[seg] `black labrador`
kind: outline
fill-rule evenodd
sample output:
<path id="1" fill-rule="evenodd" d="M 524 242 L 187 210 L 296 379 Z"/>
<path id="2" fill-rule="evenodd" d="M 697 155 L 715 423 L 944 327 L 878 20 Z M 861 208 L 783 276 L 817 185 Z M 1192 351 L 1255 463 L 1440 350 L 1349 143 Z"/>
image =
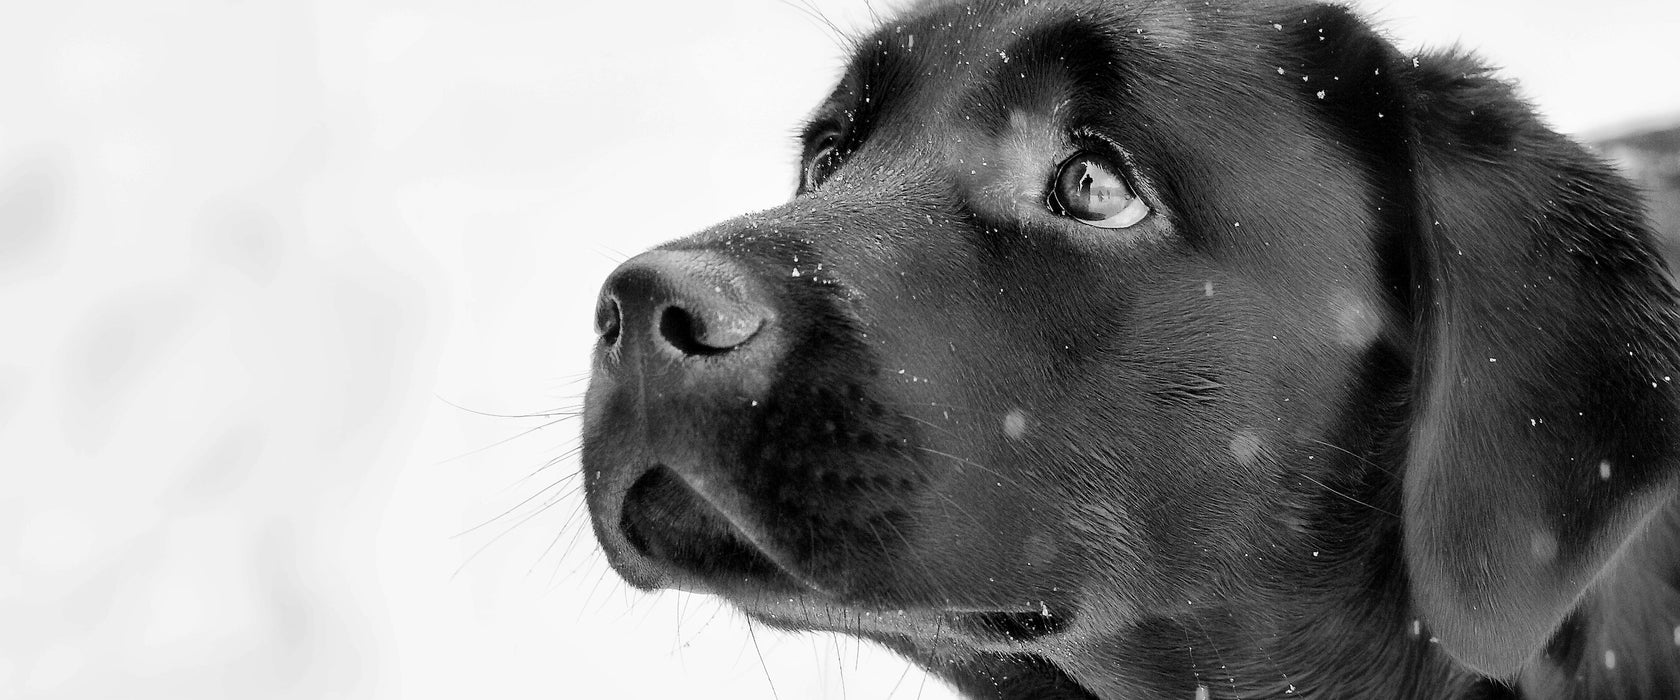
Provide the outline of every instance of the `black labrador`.
<path id="1" fill-rule="evenodd" d="M 1404 55 L 1343 7 L 1322 4 L 1075 0 L 926 2 L 859 41 L 843 79 L 803 131 L 803 175 L 792 201 L 667 244 L 624 263 L 603 286 L 583 437 L 583 471 L 595 531 L 613 567 L 633 586 L 711 592 L 775 628 L 842 631 L 890 646 L 974 698 L 1660 698 L 1680 694 L 1680 392 L 1680 298 L 1667 280 L 1635 192 L 1599 159 L 1553 131 L 1473 57 L 1457 52 Z"/>

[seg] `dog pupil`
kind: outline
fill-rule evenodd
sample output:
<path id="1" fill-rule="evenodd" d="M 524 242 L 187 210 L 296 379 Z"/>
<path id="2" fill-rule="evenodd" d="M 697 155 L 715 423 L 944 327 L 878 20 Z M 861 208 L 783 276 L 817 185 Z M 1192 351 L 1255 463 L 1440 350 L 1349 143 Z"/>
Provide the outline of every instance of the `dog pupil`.
<path id="1" fill-rule="evenodd" d="M 1094 158 L 1082 157 L 1069 163 L 1062 177 L 1065 187 L 1072 192 L 1064 200 L 1069 214 L 1079 219 L 1089 221 L 1101 221 L 1119 212 L 1130 198 L 1130 192 L 1123 182 Z"/>

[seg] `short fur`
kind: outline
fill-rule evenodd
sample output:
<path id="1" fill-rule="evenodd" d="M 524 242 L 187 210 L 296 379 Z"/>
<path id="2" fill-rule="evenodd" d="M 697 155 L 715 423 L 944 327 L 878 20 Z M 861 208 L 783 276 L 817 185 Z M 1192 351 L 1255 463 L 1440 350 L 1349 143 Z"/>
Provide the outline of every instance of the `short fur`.
<path id="1" fill-rule="evenodd" d="M 974 698 L 1651 698 L 1680 696 L 1680 512 L 1673 502 L 1680 463 L 1680 309 L 1632 189 L 1591 153 L 1547 128 L 1505 83 L 1463 52 L 1404 55 L 1345 8 L 1323 4 L 983 0 L 925 4 L 858 42 L 847 74 L 804 132 L 805 176 L 793 201 L 668 244 L 624 264 L 603 286 L 584 434 L 584 482 L 597 534 L 614 567 L 633 585 L 714 592 L 775 627 L 845 631 L 893 647 Z M 1131 229 L 1089 228 L 1046 205 L 1056 165 L 1079 151 L 1105 153 L 1123 168 L 1153 213 Z"/>

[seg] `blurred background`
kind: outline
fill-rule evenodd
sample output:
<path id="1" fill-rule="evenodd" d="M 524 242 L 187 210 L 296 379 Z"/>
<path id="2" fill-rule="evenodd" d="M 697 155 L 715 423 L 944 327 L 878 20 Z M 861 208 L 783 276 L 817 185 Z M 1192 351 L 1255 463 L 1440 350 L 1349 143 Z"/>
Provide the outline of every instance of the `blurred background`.
<path id="1" fill-rule="evenodd" d="M 937 698 L 950 694 L 884 653 L 846 639 L 769 632 L 703 597 L 629 592 L 597 555 L 577 493 L 575 412 L 585 385 L 594 289 L 617 262 L 654 243 L 787 198 L 796 176 L 792 129 L 836 77 L 841 58 L 836 30 L 859 30 L 890 5 L 859 0 L 660 2 L 157 0 L 10 2 L 0 13 L 0 698 Z M 1507 69 L 1558 128 L 1596 141 L 1631 172 L 1672 193 L 1656 209 L 1680 232 L 1680 4 L 1669 0 L 1531 1 L 1377 0 L 1363 4 L 1407 48 L 1464 41 Z"/>

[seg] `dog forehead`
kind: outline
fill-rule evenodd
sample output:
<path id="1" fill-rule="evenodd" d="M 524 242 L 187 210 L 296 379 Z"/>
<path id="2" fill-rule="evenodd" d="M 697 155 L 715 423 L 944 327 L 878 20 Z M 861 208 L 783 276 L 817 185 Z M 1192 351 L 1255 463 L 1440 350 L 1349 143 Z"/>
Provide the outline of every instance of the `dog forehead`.
<path id="1" fill-rule="evenodd" d="M 914 6 L 855 43 L 846 74 L 825 110 L 857 108 L 880 115 L 895 113 L 911 117 L 893 121 L 895 127 L 942 131 L 979 125 L 997 132 L 1014 129 L 1015 113 L 1054 114 L 1060 104 L 1075 96 L 1111 93 L 1120 75 L 1148 75 L 1150 82 L 1173 85 L 1207 82 L 1209 63 L 1193 57 L 1203 52 L 1251 54 L 1253 47 L 1236 37 L 1265 23 L 1250 5 L 1099 1 L 1060 3 L 981 0 L 977 2 L 935 2 Z"/>
<path id="2" fill-rule="evenodd" d="M 1121 59 L 1121 46 L 1106 39 L 1129 25 L 1128 20 L 1043 4 L 1008 2 L 933 2 L 917 5 L 857 44 L 846 76 L 825 111 L 858 109 L 894 117 L 872 119 L 876 131 L 893 131 L 917 144 L 939 143 L 949 151 L 941 155 L 971 192 L 988 193 L 999 201 L 1015 199 L 1027 180 L 1038 177 L 1041 161 L 1066 147 L 1071 103 L 1079 89 L 1091 89 L 1092 75 L 1074 70 L 1073 66 L 1110 65 Z M 1159 13 L 1144 24 L 1161 27 L 1174 26 L 1169 13 Z M 927 132 L 950 134 L 950 138 L 923 139 Z M 1132 12 L 1131 20 L 1145 19 Z"/>
<path id="3" fill-rule="evenodd" d="M 1073 21 L 1103 27 L 1105 32 L 1150 46 L 1180 50 L 1207 36 L 1222 34 L 1216 28 L 1219 19 L 1232 15 L 1226 10 L 1240 7 L 1245 15 L 1251 11 L 1271 12 L 1301 4 L 1296 2 L 1259 1 L 1242 3 L 1085 0 L 1046 2 L 1039 0 L 924 0 L 906 5 L 896 18 L 885 22 L 870 39 L 883 39 L 884 35 L 915 36 L 914 42 L 933 54 L 963 58 L 970 62 L 1037 28 Z M 859 47 L 871 45 L 873 40 L 858 43 Z"/>

